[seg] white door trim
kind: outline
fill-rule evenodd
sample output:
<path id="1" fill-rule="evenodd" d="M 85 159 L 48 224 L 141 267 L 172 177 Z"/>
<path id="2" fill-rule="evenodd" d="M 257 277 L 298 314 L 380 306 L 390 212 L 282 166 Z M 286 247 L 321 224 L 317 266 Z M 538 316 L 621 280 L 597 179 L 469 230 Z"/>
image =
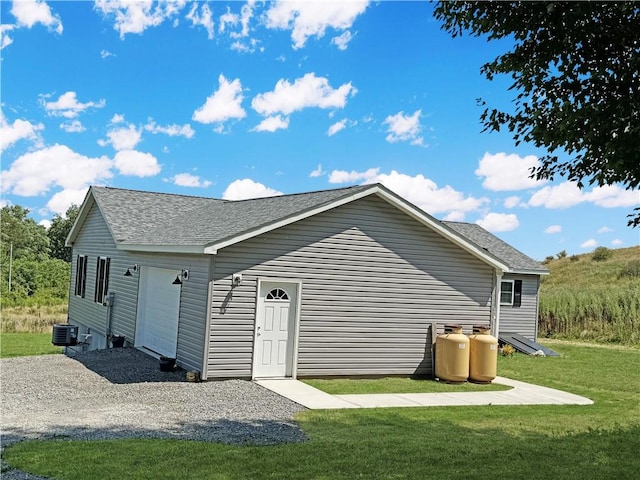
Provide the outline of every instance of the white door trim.
<path id="1" fill-rule="evenodd" d="M 291 363 L 291 378 L 297 378 L 298 349 L 302 288 L 302 280 L 288 278 L 274 277 L 257 277 L 257 283 L 254 322 L 253 350 L 252 355 L 253 359 L 252 364 L 252 379 L 261 378 L 256 376 L 256 369 L 257 361 L 256 348 L 258 340 L 258 317 L 260 314 L 260 295 L 263 283 L 281 283 L 294 286 L 296 290 L 296 298 L 295 305 L 292 305 L 294 309 L 294 316 L 291 327 L 293 330 L 291 335 L 292 341 L 292 354 L 288 359 Z"/>

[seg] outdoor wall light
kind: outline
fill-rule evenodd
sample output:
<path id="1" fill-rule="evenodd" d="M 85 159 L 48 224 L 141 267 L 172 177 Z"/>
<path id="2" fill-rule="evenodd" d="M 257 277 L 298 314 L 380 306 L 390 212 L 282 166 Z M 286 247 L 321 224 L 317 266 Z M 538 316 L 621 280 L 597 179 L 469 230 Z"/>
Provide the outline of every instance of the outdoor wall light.
<path id="1" fill-rule="evenodd" d="M 138 270 L 138 264 L 135 264 L 131 267 L 126 269 L 128 270 L 124 273 L 125 278 L 126 277 L 131 277 L 132 275 L 131 270 L 133 270 L 133 272 L 137 272 Z"/>
<path id="2" fill-rule="evenodd" d="M 182 270 L 180 274 L 177 275 L 175 280 L 171 283 L 174 285 L 180 285 L 184 282 L 182 281 L 187 281 L 189 277 L 189 270 Z"/>

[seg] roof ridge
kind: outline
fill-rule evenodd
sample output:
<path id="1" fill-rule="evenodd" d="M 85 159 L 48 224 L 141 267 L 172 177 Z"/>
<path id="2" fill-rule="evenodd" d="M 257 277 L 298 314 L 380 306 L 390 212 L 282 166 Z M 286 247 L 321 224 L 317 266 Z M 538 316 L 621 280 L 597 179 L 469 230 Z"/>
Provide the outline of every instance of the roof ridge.
<path id="1" fill-rule="evenodd" d="M 93 189 L 102 189 L 119 191 L 124 192 L 139 193 L 144 194 L 159 195 L 179 197 L 194 199 L 214 200 L 219 201 L 225 201 L 222 199 L 198 195 L 182 194 L 179 193 L 161 192 L 144 190 L 103 186 L 96 186 L 94 185 L 90 187 Z"/>
<path id="2" fill-rule="evenodd" d="M 372 186 L 377 184 L 369 184 L 365 185 L 357 185 L 346 187 L 334 188 L 317 190 L 285 194 L 285 193 L 278 195 L 274 195 L 266 197 L 262 197 L 250 198 L 237 200 L 233 200 L 221 199 L 226 203 L 237 203 L 263 200 L 269 198 L 277 198 L 298 196 L 307 195 L 330 192 L 336 192 L 342 190 L 361 189 Z"/>

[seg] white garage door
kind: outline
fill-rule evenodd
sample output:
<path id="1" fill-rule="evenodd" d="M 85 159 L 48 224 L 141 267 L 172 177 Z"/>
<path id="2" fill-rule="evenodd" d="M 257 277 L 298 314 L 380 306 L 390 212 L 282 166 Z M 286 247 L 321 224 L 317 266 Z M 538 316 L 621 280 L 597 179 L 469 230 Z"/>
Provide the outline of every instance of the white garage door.
<path id="1" fill-rule="evenodd" d="M 136 346 L 141 346 L 165 356 L 175 358 L 176 354 L 181 284 L 176 286 L 172 283 L 180 272 L 172 270 L 149 267 L 143 267 L 140 274 L 136 331 Z"/>

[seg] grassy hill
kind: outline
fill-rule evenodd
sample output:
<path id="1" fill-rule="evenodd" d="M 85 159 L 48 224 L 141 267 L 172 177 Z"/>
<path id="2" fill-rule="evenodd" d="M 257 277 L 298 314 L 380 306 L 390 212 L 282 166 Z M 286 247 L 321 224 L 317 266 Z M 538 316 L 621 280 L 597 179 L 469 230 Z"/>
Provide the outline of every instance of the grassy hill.
<path id="1" fill-rule="evenodd" d="M 588 254 L 553 259 L 545 263 L 551 274 L 542 280 L 540 300 L 539 337 L 569 338 L 628 344 L 640 344 L 640 246 L 635 247 L 609 250 L 601 247 Z"/>

